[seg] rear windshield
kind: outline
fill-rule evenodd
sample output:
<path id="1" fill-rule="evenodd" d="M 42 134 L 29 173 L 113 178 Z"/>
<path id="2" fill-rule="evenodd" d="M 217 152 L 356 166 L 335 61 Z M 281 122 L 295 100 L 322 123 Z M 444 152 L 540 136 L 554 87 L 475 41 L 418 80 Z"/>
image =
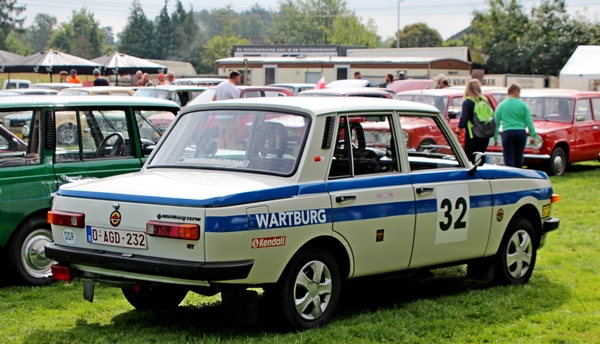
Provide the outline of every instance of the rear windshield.
<path id="1" fill-rule="evenodd" d="M 180 117 L 148 165 L 148 168 L 165 167 L 237 170 L 242 171 L 286 175 L 293 173 L 299 160 L 311 118 L 296 114 L 241 110 L 218 110 L 216 111 L 200 111 L 186 114 Z"/>
<path id="2" fill-rule="evenodd" d="M 445 114 L 448 103 L 448 98 L 444 96 L 432 96 L 419 94 L 417 95 L 412 95 L 398 94 L 394 96 L 394 99 L 400 100 L 413 101 L 429 105 L 435 106 L 440 112 L 440 113 Z"/>
<path id="3" fill-rule="evenodd" d="M 572 122 L 574 103 L 573 99 L 566 98 L 546 97 L 523 97 L 521 98 L 528 106 L 533 119 L 534 120 L 541 120 L 555 122 Z"/>

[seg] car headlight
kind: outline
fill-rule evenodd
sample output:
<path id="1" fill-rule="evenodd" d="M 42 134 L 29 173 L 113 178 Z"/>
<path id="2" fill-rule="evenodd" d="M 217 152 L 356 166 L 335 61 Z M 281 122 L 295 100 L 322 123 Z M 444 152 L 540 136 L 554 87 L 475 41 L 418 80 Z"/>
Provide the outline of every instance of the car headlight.
<path id="1" fill-rule="evenodd" d="M 538 134 L 538 137 L 534 138 L 533 143 L 531 143 L 531 138 L 532 137 L 528 136 L 527 141 L 528 143 L 526 147 L 538 150 L 543 146 L 543 140 Z"/>

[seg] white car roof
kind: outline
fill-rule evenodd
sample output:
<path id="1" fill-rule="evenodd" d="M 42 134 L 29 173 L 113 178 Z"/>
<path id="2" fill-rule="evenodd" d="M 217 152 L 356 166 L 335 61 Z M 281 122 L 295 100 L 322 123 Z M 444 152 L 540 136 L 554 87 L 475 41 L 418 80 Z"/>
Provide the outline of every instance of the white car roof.
<path id="1" fill-rule="evenodd" d="M 203 103 L 186 107 L 184 113 L 207 109 L 238 108 L 242 107 L 246 109 L 254 108 L 258 109 L 262 108 L 269 109 L 285 109 L 291 111 L 296 111 L 313 113 L 315 116 L 341 112 L 351 112 L 362 111 L 366 112 L 385 111 L 399 111 L 425 113 L 439 113 L 438 109 L 432 106 L 414 102 L 377 98 L 353 97 L 262 97 L 258 98 L 250 98 L 227 100 Z"/>

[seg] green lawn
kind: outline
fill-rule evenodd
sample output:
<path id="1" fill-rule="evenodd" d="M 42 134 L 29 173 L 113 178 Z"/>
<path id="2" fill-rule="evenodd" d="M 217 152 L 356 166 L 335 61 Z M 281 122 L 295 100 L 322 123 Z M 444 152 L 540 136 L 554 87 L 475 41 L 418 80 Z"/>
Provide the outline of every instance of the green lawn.
<path id="1" fill-rule="evenodd" d="M 247 343 L 373 343 L 390 342 L 427 343 L 600 343 L 600 249 L 598 216 L 600 163 L 575 164 L 566 175 L 552 178 L 555 192 L 561 194 L 561 202 L 554 206 L 553 215 L 561 219 L 561 229 L 550 234 L 545 246 L 540 252 L 532 280 L 525 286 L 488 288 L 477 282 L 464 279 L 465 267 L 435 270 L 432 274 L 408 274 L 404 277 L 375 282 L 363 279 L 343 290 L 338 312 L 329 325 L 322 329 L 296 333 L 281 332 L 274 326 L 268 312 L 261 313 L 259 324 L 253 325 L 231 322 L 221 308 L 219 296 L 205 297 L 190 293 L 178 310 L 169 312 L 138 312 L 129 305 L 118 289 L 97 287 L 93 304 L 82 299 L 82 285 L 78 283 L 57 283 L 49 287 L 38 288 L 11 286 L 0 287 L 0 343 L 182 343 L 191 342 L 214 343 L 232 342 Z"/>

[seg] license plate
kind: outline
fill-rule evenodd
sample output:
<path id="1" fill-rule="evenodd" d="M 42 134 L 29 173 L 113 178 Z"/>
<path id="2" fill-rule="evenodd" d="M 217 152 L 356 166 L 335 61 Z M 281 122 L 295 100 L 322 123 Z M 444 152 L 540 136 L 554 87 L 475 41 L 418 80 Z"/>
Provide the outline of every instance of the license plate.
<path id="1" fill-rule="evenodd" d="M 504 165 L 504 163 L 503 156 L 499 155 L 500 156 L 493 156 L 487 155 L 486 158 L 486 162 L 490 164 L 503 165 Z"/>
<path id="2" fill-rule="evenodd" d="M 147 249 L 147 237 L 145 232 L 136 232 L 124 230 L 118 230 L 88 226 L 86 227 L 87 237 L 87 241 L 90 243 L 115 246 L 142 249 Z"/>

